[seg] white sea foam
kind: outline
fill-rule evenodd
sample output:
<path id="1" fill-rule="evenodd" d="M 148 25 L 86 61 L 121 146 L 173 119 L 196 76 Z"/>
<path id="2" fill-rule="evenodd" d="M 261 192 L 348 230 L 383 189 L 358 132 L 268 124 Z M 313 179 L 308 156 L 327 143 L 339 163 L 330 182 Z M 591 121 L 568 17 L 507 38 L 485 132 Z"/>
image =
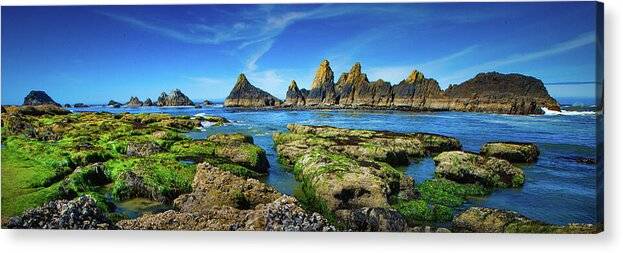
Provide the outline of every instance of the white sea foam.
<path id="1" fill-rule="evenodd" d="M 564 115 L 568 116 L 589 115 L 595 115 L 595 112 L 593 111 L 573 111 L 563 110 L 559 111 L 549 110 L 548 108 L 542 107 L 541 109 L 543 110 L 545 115 Z"/>

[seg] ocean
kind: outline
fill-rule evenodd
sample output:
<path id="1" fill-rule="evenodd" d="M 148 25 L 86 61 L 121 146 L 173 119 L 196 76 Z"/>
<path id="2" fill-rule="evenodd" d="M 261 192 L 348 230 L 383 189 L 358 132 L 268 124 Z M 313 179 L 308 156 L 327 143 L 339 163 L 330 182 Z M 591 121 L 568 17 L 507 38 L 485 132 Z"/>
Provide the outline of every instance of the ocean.
<path id="1" fill-rule="evenodd" d="M 285 194 L 291 194 L 298 184 L 292 174 L 277 161 L 277 155 L 273 147 L 272 134 L 276 132 L 287 131 L 287 124 L 327 125 L 331 126 L 358 129 L 383 130 L 406 133 L 411 132 L 424 132 L 440 134 L 458 138 L 466 151 L 478 152 L 483 143 L 494 141 L 536 142 L 541 152 L 537 163 L 519 165 L 525 172 L 525 183 L 522 187 L 514 189 L 498 189 L 486 197 L 470 199 L 462 208 L 477 206 L 499 208 L 515 211 L 530 218 L 554 224 L 579 223 L 591 223 L 600 222 L 597 195 L 597 168 L 595 164 L 579 163 L 577 159 L 584 158 L 596 159 L 597 150 L 596 135 L 597 126 L 595 113 L 591 111 L 580 112 L 565 110 L 561 113 L 547 111 L 545 115 L 508 115 L 458 112 L 438 112 L 424 113 L 393 111 L 319 110 L 230 109 L 218 105 L 204 108 L 179 107 L 160 108 L 156 107 L 126 108 L 111 108 L 103 106 L 97 106 L 85 108 L 72 108 L 74 112 L 87 111 L 106 111 L 116 113 L 166 113 L 174 115 L 215 115 L 225 117 L 233 123 L 222 126 L 207 126 L 202 129 L 189 133 L 192 138 L 202 139 L 212 134 L 239 132 L 253 136 L 255 143 L 266 151 L 270 165 L 269 173 L 263 180 Z M 430 157 L 412 163 L 402 169 L 419 183 L 434 176 L 434 163 Z"/>

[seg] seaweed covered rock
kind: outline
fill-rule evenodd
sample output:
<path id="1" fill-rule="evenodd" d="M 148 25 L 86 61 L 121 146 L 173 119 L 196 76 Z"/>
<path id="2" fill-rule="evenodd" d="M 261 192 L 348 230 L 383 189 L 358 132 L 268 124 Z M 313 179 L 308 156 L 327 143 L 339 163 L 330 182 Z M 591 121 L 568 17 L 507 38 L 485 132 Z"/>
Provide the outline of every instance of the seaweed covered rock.
<path id="1" fill-rule="evenodd" d="M 151 155 L 162 151 L 162 149 L 156 143 L 152 142 L 130 142 L 132 143 L 128 143 L 126 150 L 126 155 L 129 156 L 136 156 L 143 157 Z"/>
<path id="2" fill-rule="evenodd" d="M 71 112 L 61 107 L 56 106 L 48 104 L 43 105 L 29 106 L 2 106 L 3 114 L 11 115 L 32 116 L 55 115 L 66 115 L 71 113 Z"/>
<path id="3" fill-rule="evenodd" d="M 477 207 L 472 207 L 456 216 L 453 221 L 454 230 L 461 232 L 494 233 L 556 233 L 575 234 L 598 233 L 603 231 L 603 227 L 598 225 L 586 224 L 553 225 L 530 219 L 515 212 L 491 208 Z"/>
<path id="4" fill-rule="evenodd" d="M 61 107 L 61 105 L 53 100 L 45 91 L 40 91 L 34 90 L 29 92 L 29 93 L 24 99 L 23 105 L 37 106 L 38 105 L 55 105 L 53 106 Z"/>
<path id="5" fill-rule="evenodd" d="M 338 220 L 351 229 L 355 231 L 370 232 L 405 232 L 408 228 L 407 223 L 401 215 L 396 210 L 389 208 L 374 208 L 364 207 L 359 209 L 347 210 L 338 210 L 336 213 Z"/>
<path id="6" fill-rule="evenodd" d="M 371 160 L 385 162 L 394 165 L 405 165 L 409 163 L 409 158 L 419 158 L 429 154 L 451 150 L 458 150 L 462 147 L 457 139 L 440 135 L 421 133 L 406 134 L 383 131 L 359 130 L 348 129 L 325 126 L 312 126 L 289 124 L 289 133 L 277 133 L 272 136 L 279 155 L 283 162 L 291 165 L 308 150 L 314 147 L 319 147 L 335 153 L 341 153 L 363 161 Z"/>
<path id="7" fill-rule="evenodd" d="M 174 89 L 168 94 L 164 92 L 162 93 L 161 94 L 157 100 L 156 105 L 159 106 L 194 106 L 194 103 L 184 94 L 178 89 Z"/>
<path id="8" fill-rule="evenodd" d="M 222 170 L 208 163 L 197 164 L 197 169 L 192 186 L 193 192 L 179 196 L 174 202 L 175 207 L 179 210 L 185 212 L 198 212 L 212 207 L 221 206 L 228 206 L 240 209 L 251 209 L 260 204 L 268 204 L 278 199 L 282 195 L 274 189 L 262 183 L 255 179 L 246 179 L 235 175 L 230 172 Z"/>
<path id="9" fill-rule="evenodd" d="M 13 217 L 6 223 L 6 228 L 17 229 L 115 229 L 116 227 L 97 206 L 96 200 L 88 196 L 83 196 L 73 200 L 58 200 L 49 202 L 40 207 L 29 210 L 19 216 Z"/>
<path id="10" fill-rule="evenodd" d="M 220 144 L 215 147 L 214 154 L 219 157 L 228 159 L 235 163 L 242 165 L 256 172 L 263 173 L 268 172 L 269 164 L 266 156 L 266 152 L 261 148 L 253 144 L 253 140 L 251 136 L 239 134 L 216 134 L 208 137 L 208 140 Z"/>
<path id="11" fill-rule="evenodd" d="M 523 171 L 519 168 L 512 165 L 508 161 L 492 157 L 484 157 L 476 154 L 459 151 L 444 152 L 434 157 L 435 165 L 436 163 L 435 176 L 444 178 L 461 183 L 478 183 L 488 187 L 517 187 L 523 185 L 524 179 Z"/>
<path id="12" fill-rule="evenodd" d="M 279 99 L 265 91 L 262 90 L 254 86 L 249 82 L 244 74 L 240 74 L 236 83 L 228 96 L 224 102 L 224 106 L 229 107 L 259 107 L 280 105 L 282 103 Z"/>
<path id="13" fill-rule="evenodd" d="M 384 163 L 355 160 L 343 155 L 330 153 L 319 149 L 309 151 L 297 161 L 293 170 L 296 177 L 306 185 L 306 194 L 313 195 L 321 200 L 329 210 L 348 209 L 354 209 L 364 207 L 389 207 L 389 196 L 398 194 L 400 187 L 400 182 L 403 176 L 399 171 Z M 414 191 L 413 187 L 405 190 Z"/>
<path id="14" fill-rule="evenodd" d="M 506 142 L 490 142 L 485 144 L 481 147 L 480 154 L 486 156 L 494 157 L 506 160 L 510 162 L 517 163 L 528 163 L 536 161 L 539 155 L 539 151 L 537 146 L 532 143 Z"/>

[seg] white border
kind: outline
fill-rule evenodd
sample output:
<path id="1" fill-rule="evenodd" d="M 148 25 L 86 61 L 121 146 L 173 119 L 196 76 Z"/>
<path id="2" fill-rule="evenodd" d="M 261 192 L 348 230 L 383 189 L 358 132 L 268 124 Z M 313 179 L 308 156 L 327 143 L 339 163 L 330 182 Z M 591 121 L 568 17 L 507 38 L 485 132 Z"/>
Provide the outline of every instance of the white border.
<path id="1" fill-rule="evenodd" d="M 623 10 L 623 1 L 605 0 L 605 72 L 606 143 L 605 150 L 606 165 L 605 182 L 605 214 L 606 232 L 596 235 L 459 234 L 371 233 L 280 233 L 258 232 L 185 232 L 155 231 L 32 231 L 0 230 L 0 246 L 3 252 L 107 252 L 167 252 L 171 253 L 194 252 L 318 252 L 445 252 L 504 252 L 610 252 L 623 249 L 623 243 L 620 237 L 621 221 L 621 188 L 623 163 L 620 157 L 622 138 L 623 121 L 620 116 L 623 111 L 622 96 L 621 60 L 623 56 L 618 45 L 623 45 L 621 33 Z M 105 1 L 65 0 L 2 0 L 1 5 L 44 5 L 147 4 L 240 3 L 296 3 L 341 2 L 377 2 L 379 1 L 311 0 L 282 1 L 220 0 L 186 0 L 177 2 L 169 0 L 109 0 Z M 410 1 L 392 0 L 391 2 L 412 2 Z"/>

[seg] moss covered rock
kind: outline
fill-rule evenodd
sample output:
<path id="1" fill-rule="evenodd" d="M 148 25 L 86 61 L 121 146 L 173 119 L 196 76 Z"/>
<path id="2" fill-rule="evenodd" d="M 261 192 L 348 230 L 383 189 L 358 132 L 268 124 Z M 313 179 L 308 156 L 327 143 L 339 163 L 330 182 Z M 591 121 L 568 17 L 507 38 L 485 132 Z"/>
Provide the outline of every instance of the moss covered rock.
<path id="1" fill-rule="evenodd" d="M 517 187 L 523 185 L 524 179 L 523 171 L 519 168 L 514 166 L 505 160 L 491 157 L 484 157 L 476 154 L 459 151 L 452 151 L 448 152 L 444 152 L 434 157 L 435 165 L 436 163 L 435 176 L 444 178 L 461 183 L 478 183 L 484 186 L 491 187 Z"/>
<path id="2" fill-rule="evenodd" d="M 454 230 L 461 232 L 496 233 L 565 233 L 574 234 L 597 233 L 603 231 L 603 227 L 598 225 L 584 224 L 553 225 L 530 219 L 515 212 L 491 208 L 477 207 L 472 207 L 456 216 L 453 221 Z"/>
<path id="3" fill-rule="evenodd" d="M 490 142 L 485 144 L 481 147 L 480 154 L 486 156 L 494 157 L 506 160 L 510 162 L 517 163 L 530 163 L 536 161 L 539 155 L 539 151 L 537 145 L 532 143 L 508 142 Z"/>

